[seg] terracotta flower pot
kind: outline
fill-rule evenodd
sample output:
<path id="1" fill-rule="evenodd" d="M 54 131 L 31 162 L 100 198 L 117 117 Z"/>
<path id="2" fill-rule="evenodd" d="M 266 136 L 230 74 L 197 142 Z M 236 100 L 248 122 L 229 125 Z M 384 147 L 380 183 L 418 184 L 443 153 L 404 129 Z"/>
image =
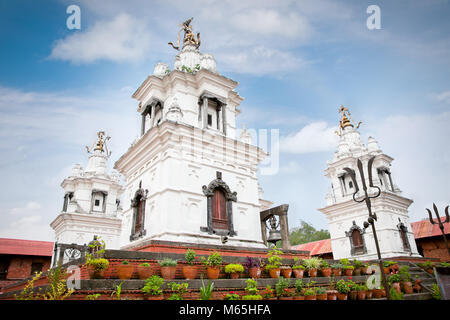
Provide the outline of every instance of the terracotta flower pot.
<path id="1" fill-rule="evenodd" d="M 308 295 L 310 296 L 305 296 L 305 299 L 303 300 L 316 300 L 316 295 Z"/>
<path id="2" fill-rule="evenodd" d="M 293 300 L 305 300 L 305 297 L 300 295 L 297 295 L 293 297 Z"/>
<path id="3" fill-rule="evenodd" d="M 291 296 L 281 296 L 277 299 L 282 300 L 293 300 L 293 297 Z"/>
<path id="4" fill-rule="evenodd" d="M 238 272 L 234 272 L 229 274 L 231 280 L 232 279 L 239 279 L 240 273 Z"/>
<path id="5" fill-rule="evenodd" d="M 384 267 L 384 273 L 386 274 L 390 274 L 391 270 L 389 267 Z"/>
<path id="6" fill-rule="evenodd" d="M 104 279 L 105 269 L 99 270 L 97 270 L 90 266 L 87 267 L 87 268 L 90 280 L 91 279 Z"/>
<path id="7" fill-rule="evenodd" d="M 386 289 L 381 289 L 381 291 L 382 297 L 386 297 Z"/>
<path id="8" fill-rule="evenodd" d="M 326 277 L 330 277 L 332 272 L 331 268 L 324 268 L 322 269 L 321 270 L 322 276 Z"/>
<path id="9" fill-rule="evenodd" d="M 327 300 L 327 293 L 323 294 L 317 294 L 316 296 L 316 300 Z"/>
<path id="10" fill-rule="evenodd" d="M 358 292 L 356 291 L 350 291 L 349 294 L 349 300 L 357 300 L 358 296 Z"/>
<path id="11" fill-rule="evenodd" d="M 269 269 L 269 273 L 271 278 L 279 278 L 280 274 L 280 268 L 271 268 L 273 269 Z"/>
<path id="12" fill-rule="evenodd" d="M 207 274 L 207 278 L 210 279 L 218 279 L 219 277 L 220 271 L 220 267 L 218 266 L 212 267 L 208 266 L 206 270 Z"/>
<path id="13" fill-rule="evenodd" d="M 335 290 L 330 290 L 328 291 L 327 292 L 327 300 L 337 300 L 337 296 L 338 292 Z"/>
<path id="14" fill-rule="evenodd" d="M 280 269 L 281 275 L 285 278 L 290 278 L 292 273 L 292 269 L 290 268 L 282 268 Z"/>
<path id="15" fill-rule="evenodd" d="M 317 277 L 317 269 L 308 269 L 308 273 L 309 277 Z"/>
<path id="16" fill-rule="evenodd" d="M 353 274 L 353 269 L 345 269 L 345 275 L 348 276 L 352 276 Z"/>
<path id="17" fill-rule="evenodd" d="M 184 265 L 182 269 L 183 275 L 186 280 L 192 280 L 196 278 L 198 273 L 198 269 L 197 266 L 193 265 Z"/>
<path id="18" fill-rule="evenodd" d="M 176 266 L 162 266 L 161 269 L 161 275 L 163 279 L 167 280 L 171 280 L 175 279 L 176 270 Z"/>
<path id="19" fill-rule="evenodd" d="M 395 282 L 391 284 L 391 287 L 395 289 L 397 293 L 401 293 L 401 287 L 399 282 Z"/>
<path id="20" fill-rule="evenodd" d="M 358 300 L 365 300 L 366 298 L 366 291 L 364 290 L 362 291 L 357 291 L 357 294 Z"/>
<path id="21" fill-rule="evenodd" d="M 332 269 L 333 275 L 336 276 L 341 276 L 342 272 L 342 270 L 340 269 Z"/>
<path id="22" fill-rule="evenodd" d="M 337 293 L 337 300 L 347 300 L 348 298 L 348 294 L 346 293 Z"/>
<path id="23" fill-rule="evenodd" d="M 148 278 L 153 274 L 152 269 L 151 267 L 139 266 L 138 267 L 137 265 L 136 270 L 138 274 L 139 279 L 144 280 Z"/>
<path id="24" fill-rule="evenodd" d="M 293 271 L 294 277 L 298 279 L 299 278 L 303 278 L 304 272 L 304 270 L 302 269 L 293 269 Z"/>
<path id="25" fill-rule="evenodd" d="M 405 294 L 412 294 L 413 292 L 413 286 L 411 282 L 409 281 L 405 282 L 402 282 L 401 285 L 402 289 Z"/>
<path id="26" fill-rule="evenodd" d="M 367 273 L 368 269 L 367 267 L 366 267 L 362 267 L 361 270 L 361 275 L 364 275 L 369 274 Z"/>
<path id="27" fill-rule="evenodd" d="M 361 274 L 361 268 L 356 268 L 353 270 L 353 274 L 356 276 L 360 276 Z"/>
<path id="28" fill-rule="evenodd" d="M 373 291 L 371 290 L 367 290 L 366 293 L 366 299 L 372 299 L 372 297 Z"/>
<path id="29" fill-rule="evenodd" d="M 261 276 L 261 268 L 259 267 L 251 267 L 253 268 L 249 268 L 249 277 L 253 279 L 259 279 Z"/>
<path id="30" fill-rule="evenodd" d="M 430 269 L 426 269 L 426 273 L 427 272 L 430 274 L 434 274 L 433 268 L 428 268 Z"/>
<path id="31" fill-rule="evenodd" d="M 116 266 L 117 274 L 119 279 L 124 280 L 131 279 L 133 273 L 135 268 L 135 266 L 131 264 L 120 264 Z"/>
<path id="32" fill-rule="evenodd" d="M 418 293 L 420 293 L 422 288 L 421 289 L 421 284 L 422 280 L 421 279 L 417 279 L 415 282 L 415 283 L 413 287 L 414 291 Z"/>
<path id="33" fill-rule="evenodd" d="M 383 295 L 382 290 L 383 289 L 374 289 L 373 292 L 373 298 L 378 299 L 382 298 Z"/>

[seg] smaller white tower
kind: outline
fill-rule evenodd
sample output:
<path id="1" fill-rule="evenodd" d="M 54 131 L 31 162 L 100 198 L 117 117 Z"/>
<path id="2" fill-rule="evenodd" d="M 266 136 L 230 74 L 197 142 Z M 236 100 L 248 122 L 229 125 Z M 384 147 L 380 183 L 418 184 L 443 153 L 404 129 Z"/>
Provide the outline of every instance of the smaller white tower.
<path id="1" fill-rule="evenodd" d="M 75 164 L 72 170 L 72 174 L 64 180 L 61 185 L 65 192 L 62 211 L 50 225 L 55 231 L 55 240 L 59 243 L 70 244 L 74 243 L 80 245 L 87 244 L 92 240 L 94 235 L 101 237 L 105 242 L 107 249 L 118 249 L 122 222 L 120 215 L 121 211 L 120 200 L 123 189 L 119 182 L 119 177 L 118 173 L 107 174 L 107 162 L 110 155 L 107 149 L 106 142 L 110 137 L 105 137 L 105 132 L 101 131 L 98 134 L 98 139 L 90 149 L 86 147 L 90 156 L 85 171 L 80 164 Z"/>
<path id="2" fill-rule="evenodd" d="M 412 256 L 419 257 L 408 215 L 408 208 L 413 201 L 401 196 L 401 192 L 395 184 L 390 170 L 392 158 L 382 152 L 376 140 L 372 137 L 368 138 L 367 148 L 362 142 L 358 130 L 360 123 L 355 125 L 347 108 L 341 106 L 340 111 L 342 115 L 338 134 L 340 138 L 338 149 L 334 155 L 333 161 L 327 163 L 325 174 L 331 181 L 331 185 L 326 195 L 326 207 L 319 210 L 326 215 L 328 222 L 334 259 L 350 258 L 355 259 L 377 259 L 377 254 L 372 229 L 364 229 L 363 223 L 368 219 L 368 211 L 364 202 L 358 203 L 353 200 L 353 195 L 356 190 L 350 175 L 343 169 L 347 167 L 356 171 L 357 184 L 361 187 L 361 182 L 356 165 L 358 157 L 362 162 L 365 174 L 366 185 L 369 185 L 367 166 L 368 161 L 371 157 L 376 156 L 372 169 L 373 184 L 381 189 L 380 197 L 371 199 L 373 212 L 378 216 L 375 224 L 381 252 L 383 258 L 403 256 Z M 376 188 L 369 188 L 368 192 L 372 194 L 376 192 Z"/>

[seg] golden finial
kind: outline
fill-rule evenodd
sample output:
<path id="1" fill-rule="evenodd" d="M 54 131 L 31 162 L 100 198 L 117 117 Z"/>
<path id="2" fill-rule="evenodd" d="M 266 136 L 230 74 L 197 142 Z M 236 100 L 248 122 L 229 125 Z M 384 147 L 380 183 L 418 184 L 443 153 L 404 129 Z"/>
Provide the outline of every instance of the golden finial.
<path id="1" fill-rule="evenodd" d="M 97 150 L 101 152 L 101 153 L 105 152 L 108 157 L 112 154 L 108 151 L 106 143 L 110 138 L 109 136 L 104 137 L 106 135 L 104 131 L 100 131 L 97 133 L 98 139 L 90 148 L 87 145 L 86 148 L 88 153 L 92 153 L 92 150 L 97 151 Z"/>
<path id="2" fill-rule="evenodd" d="M 336 132 L 340 137 L 342 134 L 342 130 L 347 127 L 349 126 L 354 127 L 355 122 L 354 122 L 348 109 L 341 104 L 339 111 L 339 113 L 342 113 L 342 115 L 341 119 L 339 123 L 339 133 L 337 130 Z M 362 122 L 361 121 L 356 125 L 356 128 L 357 130 Z"/>
<path id="3" fill-rule="evenodd" d="M 172 42 L 167 43 L 172 46 L 175 50 L 179 50 L 180 46 L 180 33 L 184 30 L 183 47 L 188 44 L 190 44 L 194 46 L 198 49 L 200 45 L 200 33 L 197 33 L 197 39 L 195 36 L 193 32 L 192 26 L 190 24 L 193 19 L 194 18 L 190 18 L 179 25 L 181 28 L 178 33 L 177 39 L 177 43 L 176 45 Z"/>

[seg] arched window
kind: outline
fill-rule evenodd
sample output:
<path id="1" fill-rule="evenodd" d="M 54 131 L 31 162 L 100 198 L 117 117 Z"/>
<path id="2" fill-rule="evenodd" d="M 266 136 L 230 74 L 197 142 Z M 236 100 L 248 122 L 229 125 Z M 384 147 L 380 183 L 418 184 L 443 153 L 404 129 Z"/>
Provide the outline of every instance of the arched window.
<path id="1" fill-rule="evenodd" d="M 352 256 L 365 254 L 367 252 L 363 235 L 365 232 L 365 230 L 360 228 L 356 224 L 354 220 L 353 223 L 349 231 L 345 233 L 348 238 L 349 236 L 351 247 L 351 254 Z"/>
<path id="2" fill-rule="evenodd" d="M 131 206 L 133 210 L 133 215 L 132 228 L 130 237 L 130 241 L 135 240 L 145 235 L 146 231 L 144 227 L 145 217 L 145 209 L 146 201 L 148 190 L 144 190 L 140 187 L 136 192 L 134 197 L 131 201 Z"/>
<path id="3" fill-rule="evenodd" d="M 232 236 L 236 235 L 233 225 L 232 212 L 232 202 L 237 201 L 236 192 L 232 192 L 226 183 L 222 179 L 221 172 L 216 172 L 217 178 L 211 182 L 210 182 L 208 186 L 204 185 L 203 188 L 203 192 L 207 199 L 207 227 L 201 227 L 200 230 L 212 234 L 225 235 Z"/>

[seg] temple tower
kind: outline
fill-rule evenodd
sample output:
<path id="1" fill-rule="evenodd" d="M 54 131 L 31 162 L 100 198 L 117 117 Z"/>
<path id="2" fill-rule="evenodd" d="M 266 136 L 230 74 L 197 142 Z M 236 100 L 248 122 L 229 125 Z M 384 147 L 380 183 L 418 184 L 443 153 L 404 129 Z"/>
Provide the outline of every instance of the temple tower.
<path id="1" fill-rule="evenodd" d="M 416 246 L 408 215 L 408 208 L 413 201 L 402 196 L 401 190 L 397 187 L 390 168 L 393 158 L 383 153 L 375 139 L 369 136 L 367 146 L 363 144 L 358 130 L 360 123 L 355 125 L 347 108 L 340 106 L 341 119 L 339 125 L 339 145 L 332 161 L 327 163 L 325 174 L 331 181 L 331 186 L 326 196 L 326 206 L 319 210 L 326 215 L 328 221 L 334 259 L 348 258 L 355 259 L 377 259 L 376 249 L 371 228 L 364 229 L 363 223 L 368 219 L 368 212 L 365 202 L 358 203 L 353 200 L 355 189 L 351 177 L 343 168 L 347 167 L 358 172 L 356 162 L 358 158 L 362 161 L 364 170 L 367 170 L 367 163 L 372 156 L 376 156 L 372 169 L 374 185 L 380 188 L 381 192 L 379 197 L 372 199 L 372 209 L 379 219 L 375 222 L 382 257 L 419 256 Z M 356 173 L 357 183 L 361 185 L 360 175 Z M 376 189 L 369 187 L 369 193 L 375 194 Z M 365 172 L 366 185 L 369 185 L 367 172 Z"/>

